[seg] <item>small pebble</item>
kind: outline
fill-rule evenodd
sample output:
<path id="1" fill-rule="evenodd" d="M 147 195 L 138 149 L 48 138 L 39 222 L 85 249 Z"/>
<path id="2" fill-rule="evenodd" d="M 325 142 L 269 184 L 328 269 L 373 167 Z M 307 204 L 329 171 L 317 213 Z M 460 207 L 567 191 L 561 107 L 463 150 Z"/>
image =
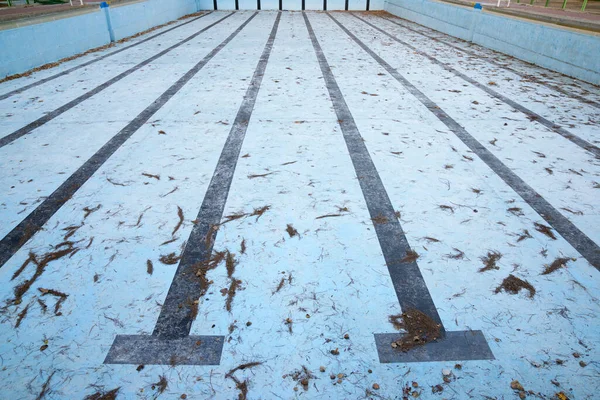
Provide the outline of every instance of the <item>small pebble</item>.
<path id="1" fill-rule="evenodd" d="M 349 335 L 350 334 L 345 334 L 344 336 L 344 340 L 345 338 L 346 340 L 350 338 Z"/>
<path id="2" fill-rule="evenodd" d="M 451 371 L 450 369 L 443 369 L 442 371 L 442 375 L 446 376 L 450 376 L 452 372 Z"/>
<path id="3" fill-rule="evenodd" d="M 376 383 L 375 382 L 372 386 L 373 389 L 375 390 L 379 390 L 380 388 L 380 386 Z"/>
<path id="4" fill-rule="evenodd" d="M 324 366 L 320 366 L 320 372 L 325 372 L 326 368 Z"/>

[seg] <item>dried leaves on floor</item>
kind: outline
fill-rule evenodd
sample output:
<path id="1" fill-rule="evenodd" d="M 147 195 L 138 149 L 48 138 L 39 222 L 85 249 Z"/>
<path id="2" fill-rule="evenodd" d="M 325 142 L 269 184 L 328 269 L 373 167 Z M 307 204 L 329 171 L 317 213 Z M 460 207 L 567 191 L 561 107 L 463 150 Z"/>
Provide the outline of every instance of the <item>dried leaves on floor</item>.
<path id="1" fill-rule="evenodd" d="M 514 276 L 515 275 L 510 274 L 507 278 L 505 278 L 501 284 L 495 289 L 495 293 L 500 293 L 498 292 L 504 291 L 511 294 L 518 294 L 521 289 L 529 290 L 529 297 L 533 298 L 536 292 L 535 288 L 527 281 L 521 279 Z"/>
<path id="2" fill-rule="evenodd" d="M 429 342 L 437 340 L 441 334 L 441 326 L 428 316 L 419 310 L 413 309 L 409 309 L 405 312 L 396 316 L 390 316 L 390 320 L 395 327 L 406 330 L 408 332 L 398 339 L 391 343 L 391 346 L 404 352 L 416 347 L 424 345 Z"/>

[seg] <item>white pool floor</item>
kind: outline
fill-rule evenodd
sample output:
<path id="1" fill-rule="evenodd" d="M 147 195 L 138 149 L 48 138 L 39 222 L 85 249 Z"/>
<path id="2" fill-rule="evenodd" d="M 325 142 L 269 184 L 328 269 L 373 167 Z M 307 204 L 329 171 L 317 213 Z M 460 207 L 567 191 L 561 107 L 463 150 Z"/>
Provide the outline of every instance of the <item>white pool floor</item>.
<path id="1" fill-rule="evenodd" d="M 24 78 L 0 83 L 0 370 L 2 399 L 182 399 L 360 399 L 438 398 L 442 399 L 599 398 L 600 370 L 600 89 L 383 13 L 215 11 Z M 391 343 L 407 334 L 394 328 L 389 317 L 417 309 L 441 324 L 438 339 L 404 352 Z M 500 288 L 509 275 L 525 286 L 516 294 Z M 54 75 L 128 46 L 132 47 L 58 76 Z"/>

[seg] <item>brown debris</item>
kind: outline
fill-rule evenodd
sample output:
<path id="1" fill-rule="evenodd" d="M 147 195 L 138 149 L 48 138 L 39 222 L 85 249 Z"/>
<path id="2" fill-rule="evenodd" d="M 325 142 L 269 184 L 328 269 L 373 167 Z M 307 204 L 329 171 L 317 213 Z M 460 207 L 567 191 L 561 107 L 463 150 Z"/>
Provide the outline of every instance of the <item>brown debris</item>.
<path id="1" fill-rule="evenodd" d="M 29 258 L 36 266 L 36 270 L 31 278 L 25 281 L 21 284 L 15 287 L 14 291 L 15 297 L 13 301 L 14 304 L 20 304 L 23 296 L 31 287 L 36 280 L 42 275 L 48 263 L 55 260 L 59 259 L 76 251 L 77 249 L 68 246 L 68 248 L 45 254 L 38 262 L 36 255 L 30 252 Z"/>
<path id="2" fill-rule="evenodd" d="M 162 394 L 167 389 L 168 385 L 168 381 L 165 375 L 159 375 L 159 381 L 153 384 L 152 385 L 152 390 L 157 390 L 158 394 Z"/>
<path id="3" fill-rule="evenodd" d="M 441 241 L 437 239 L 432 237 L 424 237 L 424 239 L 425 239 L 429 242 L 439 242 Z"/>
<path id="4" fill-rule="evenodd" d="M 246 250 L 246 243 L 245 239 L 242 239 L 242 241 L 240 245 L 240 252 L 241 254 L 245 254 Z"/>
<path id="5" fill-rule="evenodd" d="M 374 224 L 384 224 L 388 222 L 388 218 L 386 216 L 382 215 L 378 215 L 374 217 L 373 216 L 372 220 Z"/>
<path id="6" fill-rule="evenodd" d="M 150 275 L 154 274 L 153 273 L 153 265 L 152 261 L 148 259 L 147 262 L 147 273 Z"/>
<path id="7" fill-rule="evenodd" d="M 271 208 L 269 205 L 258 208 L 255 208 L 253 212 L 249 215 L 252 216 L 257 216 L 256 221 L 267 211 Z"/>
<path id="8" fill-rule="evenodd" d="M 172 232 L 172 236 L 174 236 L 177 231 L 179 230 L 182 225 L 184 221 L 184 215 L 182 209 L 178 206 L 177 205 L 178 213 L 179 220 L 177 224 Z"/>
<path id="9" fill-rule="evenodd" d="M 409 309 L 401 314 L 402 320 L 401 324 L 397 318 L 396 323 L 401 325 L 401 328 L 407 331 L 407 334 L 391 343 L 392 348 L 397 348 L 404 352 L 416 347 L 424 345 L 429 342 L 437 340 L 440 336 L 440 326 L 428 316 L 419 310 L 413 309 Z"/>
<path id="10" fill-rule="evenodd" d="M 106 392 L 102 391 L 99 391 L 85 397 L 84 400 L 115 400 L 117 399 L 117 395 L 120 389 L 120 387 L 116 388 Z"/>
<path id="11" fill-rule="evenodd" d="M 547 226 L 536 222 L 535 224 L 534 222 L 535 229 L 539 232 L 544 234 L 550 238 L 554 240 L 558 240 L 552 231 L 552 228 L 551 228 Z"/>
<path id="12" fill-rule="evenodd" d="M 489 251 L 485 257 L 480 258 L 483 263 L 484 263 L 484 267 L 480 268 L 477 272 L 485 272 L 491 270 L 499 270 L 499 268 L 496 264 L 496 262 L 502 258 L 502 254 L 496 251 Z"/>
<path id="13" fill-rule="evenodd" d="M 194 268 L 197 268 L 195 276 L 199 278 L 202 287 L 201 292 L 199 297 L 204 296 L 209 286 L 212 281 L 208 281 L 206 277 L 207 272 L 215 268 L 224 260 L 226 256 L 226 251 L 216 252 L 208 259 L 210 260 L 203 261 L 194 265 Z"/>
<path id="14" fill-rule="evenodd" d="M 287 278 L 285 277 L 281 278 L 281 279 L 277 287 L 276 288 L 272 293 L 273 294 L 277 293 L 282 289 L 285 284 L 286 280 L 291 286 L 292 282 L 292 275 L 290 272 Z"/>
<path id="15" fill-rule="evenodd" d="M 56 316 L 60 316 L 63 313 L 59 312 L 61 306 L 63 302 L 67 299 L 68 295 L 59 291 L 53 289 L 49 289 L 39 288 L 38 289 L 42 294 L 42 296 L 48 295 L 52 295 L 59 298 L 56 304 L 55 305 L 55 309 L 54 311 Z"/>
<path id="16" fill-rule="evenodd" d="M 451 259 L 460 260 L 458 259 L 463 259 L 465 253 L 460 250 L 456 248 L 454 248 L 452 249 L 458 253 L 454 254 L 447 254 L 446 256 Z"/>
<path id="17" fill-rule="evenodd" d="M 83 222 L 81 225 L 77 226 L 71 226 L 61 229 L 67 232 L 63 238 L 65 241 L 75 234 L 77 230 L 83 226 Z"/>
<path id="18" fill-rule="evenodd" d="M 234 278 L 231 281 L 228 291 L 227 296 L 225 307 L 227 311 L 231 312 L 232 304 L 234 298 L 236 294 L 238 289 L 240 288 L 242 281 Z"/>
<path id="19" fill-rule="evenodd" d="M 254 367 L 263 364 L 260 362 L 252 362 L 248 363 L 242 364 L 234 368 L 227 373 L 224 377 L 232 379 L 235 383 L 237 388 L 240 392 L 238 396 L 238 400 L 247 400 L 248 388 L 248 380 L 241 381 L 233 375 L 236 371 Z"/>
<path id="20" fill-rule="evenodd" d="M 407 250 L 406 251 L 406 256 L 400 261 L 403 262 L 408 263 L 415 262 L 420 256 L 418 253 L 411 249 Z"/>
<path id="21" fill-rule="evenodd" d="M 576 211 L 571 209 L 567 207 L 561 207 L 561 209 L 566 211 L 572 214 L 577 215 L 584 215 L 582 211 Z"/>
<path id="22" fill-rule="evenodd" d="M 101 208 L 101 204 L 98 204 L 96 207 L 92 208 L 87 207 L 83 208 L 84 214 L 84 220 L 92 213 L 99 210 Z"/>
<path id="23" fill-rule="evenodd" d="M 222 225 L 223 225 L 229 222 L 246 217 L 249 214 L 243 213 L 238 213 L 234 214 L 231 214 L 224 217 L 225 219 L 224 221 L 219 224 Z"/>
<path id="24" fill-rule="evenodd" d="M 19 276 L 30 262 L 36 262 L 35 255 L 34 253 L 30 251 L 29 254 L 29 256 L 19 268 L 15 272 L 12 277 L 11 280 L 13 280 Z"/>
<path id="25" fill-rule="evenodd" d="M 188 307 L 190 311 L 190 318 L 193 320 L 195 320 L 198 314 L 199 310 L 199 300 L 192 300 L 188 299 L 187 302 Z"/>
<path id="26" fill-rule="evenodd" d="M 260 174 L 251 174 L 247 176 L 249 178 L 247 179 L 252 179 L 265 177 L 274 173 L 275 172 L 268 172 L 270 173 Z"/>
<path id="27" fill-rule="evenodd" d="M 36 400 L 40 400 L 44 399 L 44 398 L 49 391 L 49 387 L 50 381 L 55 373 L 55 371 L 53 371 L 49 376 L 45 383 L 43 385 L 41 390 L 39 394 L 36 398 Z"/>
<path id="28" fill-rule="evenodd" d="M 170 253 L 170 254 L 160 256 L 159 261 L 167 265 L 172 265 L 178 263 L 181 258 L 181 257 L 174 253 Z"/>
<path id="29" fill-rule="evenodd" d="M 237 263 L 235 260 L 234 256 L 228 251 L 226 251 L 226 267 L 227 273 L 229 278 L 232 278 L 232 276 L 235 271 L 235 267 Z"/>
<path id="30" fill-rule="evenodd" d="M 147 177 L 149 178 L 153 178 L 157 180 L 160 180 L 160 175 L 156 175 L 147 173 L 142 173 L 142 175 Z"/>
<path id="31" fill-rule="evenodd" d="M 288 327 L 288 330 L 290 334 L 293 334 L 293 321 L 292 319 L 288 317 L 284 322 Z"/>
<path id="32" fill-rule="evenodd" d="M 43 313 L 45 314 L 47 310 L 47 306 L 44 301 L 38 298 L 37 301 L 41 308 Z"/>
<path id="33" fill-rule="evenodd" d="M 567 262 L 572 260 L 569 258 L 557 258 L 549 265 L 545 265 L 545 268 L 546 267 L 542 273 L 542 275 L 547 275 L 552 273 L 559 269 L 567 266 Z"/>
<path id="34" fill-rule="evenodd" d="M 524 229 L 522 234 L 518 237 L 517 242 L 521 242 L 521 241 L 532 237 L 528 230 L 526 229 Z"/>
<path id="35" fill-rule="evenodd" d="M 303 365 L 301 369 L 293 372 L 294 373 L 289 374 L 290 377 L 295 381 L 300 383 L 305 391 L 307 391 L 309 387 L 310 378 L 311 379 L 315 378 L 315 377 L 310 370 L 309 370 Z M 288 376 L 289 375 L 287 373 L 284 377 L 284 378 Z"/>
<path id="36" fill-rule="evenodd" d="M 294 237 L 295 236 L 299 235 L 297 230 L 290 224 L 287 224 L 286 232 L 288 233 L 290 238 Z"/>
<path id="37" fill-rule="evenodd" d="M 521 289 L 525 289 L 529 291 L 529 297 L 533 298 L 536 292 L 535 288 L 527 281 L 522 280 L 510 274 L 508 277 L 503 280 L 502 284 L 495 289 L 495 293 L 498 293 L 503 290 L 511 294 L 517 294 Z"/>
<path id="38" fill-rule="evenodd" d="M 521 208 L 517 207 L 511 207 L 513 208 L 508 208 L 507 211 L 517 216 L 521 216 L 524 215 Z"/>
<path id="39" fill-rule="evenodd" d="M 404 329 L 404 326 L 402 318 L 403 318 L 402 314 L 398 314 L 396 315 L 391 315 L 388 317 L 390 322 L 396 330 L 400 330 Z"/>
<path id="40" fill-rule="evenodd" d="M 339 213 L 336 213 L 332 214 L 327 214 L 316 217 L 315 219 L 322 219 L 324 218 L 339 217 L 344 215 Z"/>
<path id="41" fill-rule="evenodd" d="M 453 214 L 454 212 L 454 208 L 450 206 L 446 205 L 439 205 L 439 208 L 443 210 L 448 210 L 452 212 Z"/>
<path id="42" fill-rule="evenodd" d="M 28 304 L 18 315 L 18 317 L 16 321 L 15 328 L 19 328 L 20 324 L 27 314 L 30 304 Z"/>

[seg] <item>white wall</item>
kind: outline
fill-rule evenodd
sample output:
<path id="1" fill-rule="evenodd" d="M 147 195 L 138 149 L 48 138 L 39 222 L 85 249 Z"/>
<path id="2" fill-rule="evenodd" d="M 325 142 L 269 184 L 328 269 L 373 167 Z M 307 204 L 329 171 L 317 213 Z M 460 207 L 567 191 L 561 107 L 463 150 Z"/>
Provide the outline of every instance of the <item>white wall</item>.
<path id="1" fill-rule="evenodd" d="M 577 31 L 495 14 L 475 9 L 429 0 L 385 0 L 385 10 L 400 17 L 448 34 L 518 58 L 546 68 L 596 84 L 600 84 L 600 35 L 583 33 Z"/>

